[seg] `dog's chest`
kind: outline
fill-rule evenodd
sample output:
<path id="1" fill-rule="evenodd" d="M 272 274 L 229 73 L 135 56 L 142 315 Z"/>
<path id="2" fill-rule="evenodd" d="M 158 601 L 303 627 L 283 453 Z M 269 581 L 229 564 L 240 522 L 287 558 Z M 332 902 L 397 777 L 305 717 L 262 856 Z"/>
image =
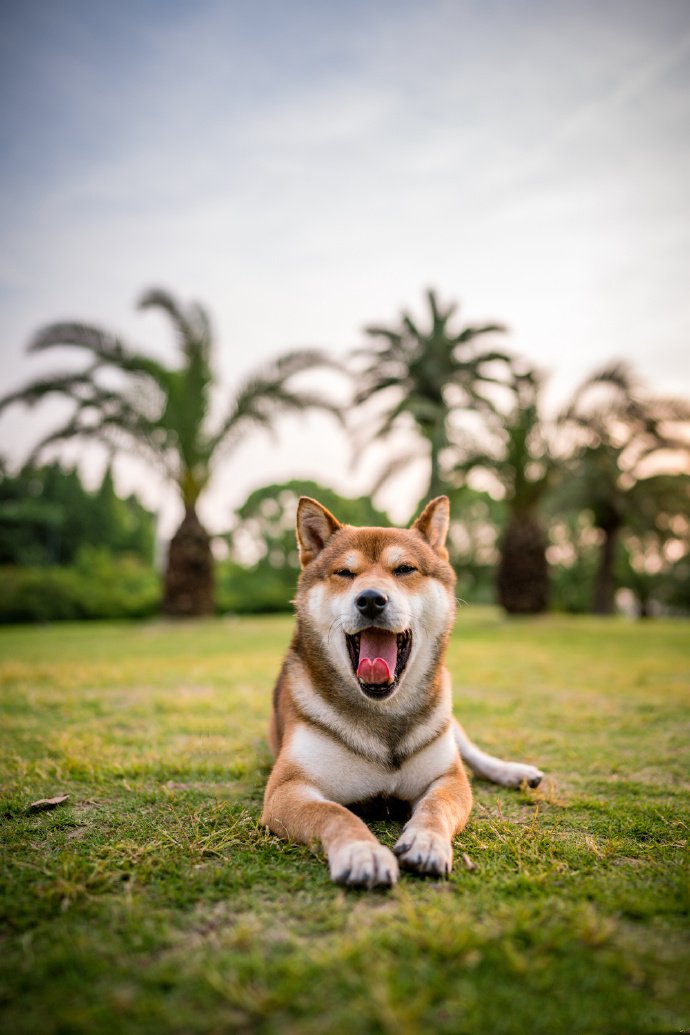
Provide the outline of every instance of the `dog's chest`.
<path id="1" fill-rule="evenodd" d="M 457 758 L 457 748 L 450 727 L 395 768 L 353 752 L 338 740 L 312 726 L 300 723 L 294 731 L 287 749 L 290 759 L 298 765 L 309 782 L 314 784 L 328 799 L 344 804 L 360 801 L 379 795 L 413 801 L 422 795 L 432 782 L 445 773 Z"/>

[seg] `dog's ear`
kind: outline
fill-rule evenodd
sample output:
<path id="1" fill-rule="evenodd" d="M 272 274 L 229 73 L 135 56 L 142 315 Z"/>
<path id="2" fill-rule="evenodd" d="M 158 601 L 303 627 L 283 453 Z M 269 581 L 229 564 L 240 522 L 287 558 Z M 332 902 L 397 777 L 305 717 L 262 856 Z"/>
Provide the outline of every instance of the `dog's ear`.
<path id="1" fill-rule="evenodd" d="M 447 561 L 448 555 L 445 545 L 450 519 L 450 505 L 448 497 L 444 495 L 436 498 L 429 502 L 422 513 L 412 525 L 412 529 L 418 531 L 438 555 Z"/>
<path id="2" fill-rule="evenodd" d="M 321 551 L 334 532 L 342 527 L 335 517 L 323 506 L 315 500 L 308 497 L 301 497 L 298 506 L 296 522 L 296 531 L 301 567 L 306 567 Z"/>

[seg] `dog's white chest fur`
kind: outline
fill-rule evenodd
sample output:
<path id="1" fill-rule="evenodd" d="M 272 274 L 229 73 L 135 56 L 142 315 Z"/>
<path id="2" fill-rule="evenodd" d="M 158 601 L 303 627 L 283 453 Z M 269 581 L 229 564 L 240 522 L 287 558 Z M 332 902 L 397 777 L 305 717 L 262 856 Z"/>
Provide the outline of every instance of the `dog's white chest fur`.
<path id="1" fill-rule="evenodd" d="M 287 749 L 290 760 L 299 765 L 306 779 L 330 800 L 343 804 L 361 801 L 379 795 L 385 795 L 413 802 L 423 795 L 430 785 L 446 772 L 458 755 L 453 731 L 450 726 L 438 737 L 392 771 L 384 766 L 352 752 L 343 744 L 317 729 L 300 723 L 292 735 Z"/>

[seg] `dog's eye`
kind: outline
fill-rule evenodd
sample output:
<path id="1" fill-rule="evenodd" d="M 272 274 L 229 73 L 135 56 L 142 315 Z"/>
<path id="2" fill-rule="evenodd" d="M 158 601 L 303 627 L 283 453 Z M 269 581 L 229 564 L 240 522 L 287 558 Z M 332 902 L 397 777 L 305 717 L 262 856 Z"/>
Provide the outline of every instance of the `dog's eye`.
<path id="1" fill-rule="evenodd" d="M 407 564 L 402 564 L 397 567 L 393 570 L 393 574 L 397 576 L 408 575 L 418 570 L 418 569 L 411 565 Z"/>
<path id="2" fill-rule="evenodd" d="M 356 576 L 356 574 L 348 569 L 341 569 L 333 573 L 337 576 L 346 579 L 354 579 Z"/>

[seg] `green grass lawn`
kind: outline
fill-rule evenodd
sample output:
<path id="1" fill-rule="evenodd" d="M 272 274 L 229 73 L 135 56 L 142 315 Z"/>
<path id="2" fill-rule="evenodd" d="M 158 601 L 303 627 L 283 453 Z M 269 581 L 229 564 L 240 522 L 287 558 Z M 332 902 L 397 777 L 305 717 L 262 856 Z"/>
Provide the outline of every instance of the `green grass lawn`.
<path id="1" fill-rule="evenodd" d="M 689 624 L 555 617 L 532 621 L 504 621 L 493 610 L 465 608 L 459 617 L 450 655 L 458 717 L 485 749 L 540 765 L 549 775 L 536 791 L 512 792 L 475 781 L 475 805 L 468 828 L 456 841 L 456 869 L 447 883 L 405 875 L 389 893 L 345 891 L 331 884 L 320 852 L 280 842 L 259 825 L 263 789 L 270 766 L 265 734 L 272 685 L 292 624 L 284 617 L 209 621 L 202 624 L 87 624 L 0 630 L 2 729 L 2 931 L 0 935 L 0 1026 L 8 1035 L 64 1033 L 396 1033 L 658 1033 L 690 1028 L 687 850 L 688 846 Z M 70 802 L 52 811 L 27 813 L 30 801 L 67 793 Z M 393 823 L 376 825 L 377 836 L 392 846 L 400 829 Z M 469 873 L 459 858 L 463 850 L 477 866 Z"/>

